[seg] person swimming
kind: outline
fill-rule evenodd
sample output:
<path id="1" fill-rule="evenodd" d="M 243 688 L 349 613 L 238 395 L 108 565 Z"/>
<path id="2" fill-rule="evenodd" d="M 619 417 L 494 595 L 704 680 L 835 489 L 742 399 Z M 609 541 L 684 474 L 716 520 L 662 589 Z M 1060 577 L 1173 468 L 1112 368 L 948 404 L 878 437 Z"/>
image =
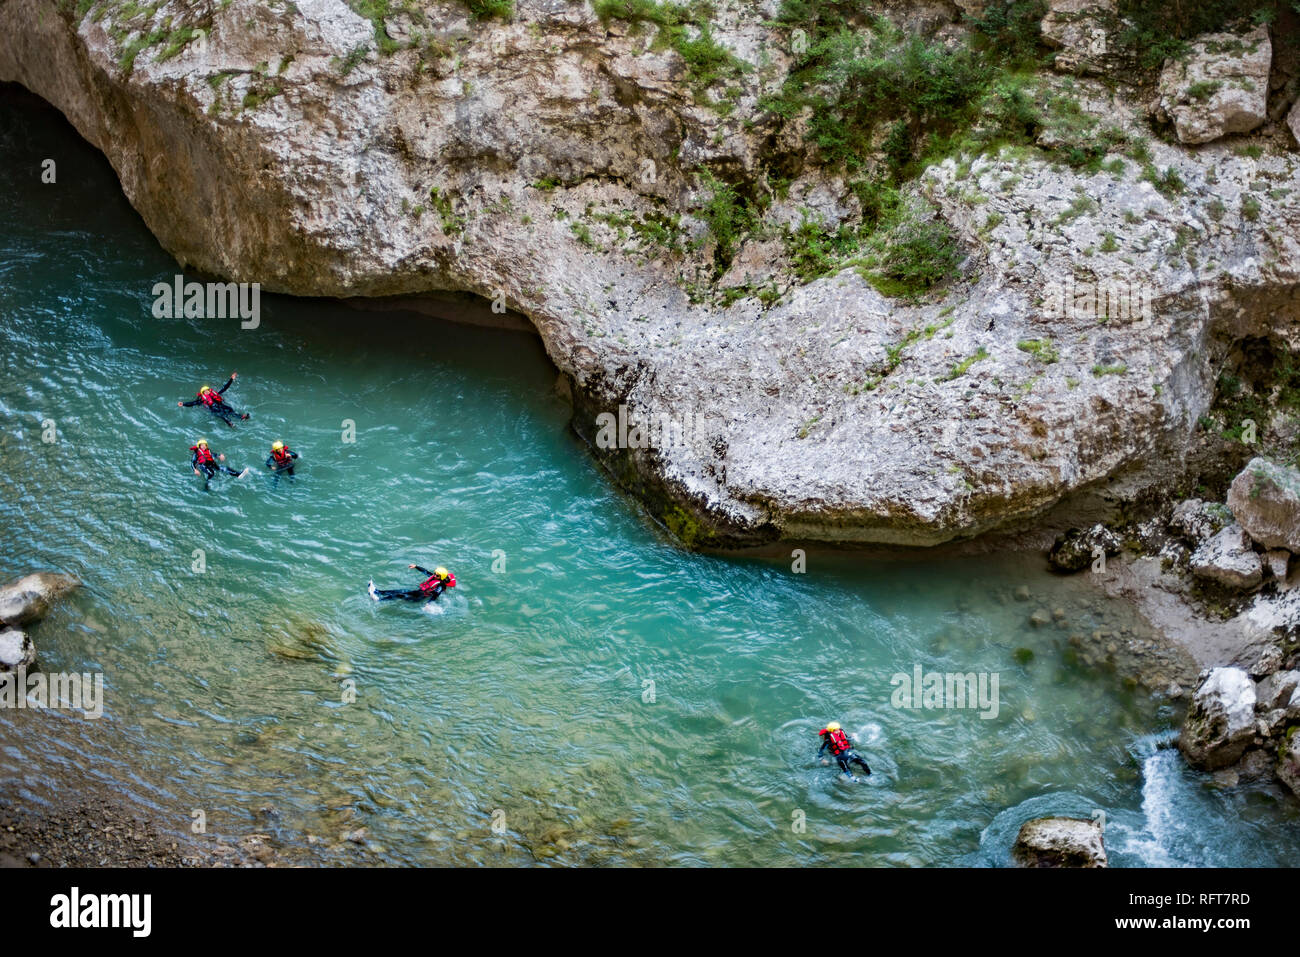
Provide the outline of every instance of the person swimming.
<path id="1" fill-rule="evenodd" d="M 368 584 L 368 593 L 376 601 L 403 599 L 410 601 L 435 600 L 448 588 L 457 586 L 455 578 L 445 567 L 440 566 L 431 572 L 424 568 L 415 564 L 407 566 L 429 577 L 415 589 L 403 589 L 381 590 L 376 589 L 372 579 Z"/>
<path id="2" fill-rule="evenodd" d="M 272 445 L 270 453 L 265 463 L 267 468 L 271 470 L 277 482 L 281 473 L 294 476 L 294 461 L 299 458 L 298 454 L 287 447 L 283 441 L 276 440 Z"/>
<path id="3" fill-rule="evenodd" d="M 190 449 L 192 453 L 191 464 L 194 474 L 205 477 L 205 489 L 207 485 L 207 480 L 222 471 L 237 478 L 243 476 L 248 471 L 240 472 L 223 465 L 225 458 L 224 454 L 214 456 L 206 439 L 200 438 Z"/>
<path id="4" fill-rule="evenodd" d="M 201 404 L 205 406 L 215 415 L 222 420 L 230 427 L 234 427 L 233 417 L 243 420 L 249 419 L 249 413 L 240 413 L 224 401 L 223 395 L 232 384 L 237 377 L 237 372 L 233 372 L 225 384 L 218 390 L 213 390 L 207 383 L 201 387 L 195 398 L 187 402 L 179 401 L 177 406 L 190 407 Z"/>
<path id="5" fill-rule="evenodd" d="M 852 767 L 855 763 L 861 767 L 866 775 L 873 773 L 867 763 L 855 750 L 851 738 L 842 730 L 842 726 L 837 722 L 830 722 L 819 733 L 823 741 L 817 753 L 818 759 L 828 747 L 844 775 L 852 779 Z"/>

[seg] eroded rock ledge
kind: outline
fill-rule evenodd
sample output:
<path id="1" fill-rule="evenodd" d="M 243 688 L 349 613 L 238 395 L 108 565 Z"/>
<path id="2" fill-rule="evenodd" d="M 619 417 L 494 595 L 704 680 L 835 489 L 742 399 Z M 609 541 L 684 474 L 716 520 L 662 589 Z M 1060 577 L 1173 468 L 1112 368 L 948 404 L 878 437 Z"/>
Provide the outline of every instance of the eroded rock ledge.
<path id="1" fill-rule="evenodd" d="M 680 445 L 596 452 L 688 545 L 746 545 L 781 539 L 931 545 L 1026 521 L 1081 495 L 1121 496 L 1178 475 L 1197 419 L 1210 406 L 1221 362 L 1248 337 L 1291 349 L 1300 346 L 1300 156 L 1282 121 L 1261 129 L 1265 144 L 1245 152 L 1223 139 L 1197 148 L 1152 138 L 1147 163 L 1114 162 L 1094 174 L 1054 166 L 1030 150 L 948 160 L 926 171 L 917 186 L 961 239 L 964 275 L 927 301 L 888 299 L 853 269 L 761 297 L 744 283 L 781 272 L 772 244 L 743 238 L 727 277 L 707 277 L 708 237 L 689 212 L 701 199 L 700 168 L 759 176 L 763 152 L 780 148 L 798 172 L 770 218 L 852 220 L 856 199 L 759 106 L 790 69 L 789 39 L 769 24 L 778 4 L 718 3 L 712 36 L 752 68 L 738 75 L 727 110 L 702 104 L 677 54 L 616 19 L 603 23 L 586 2 L 518 0 L 511 22 L 475 21 L 459 2 L 429 4 L 421 28 L 439 44 L 378 54 L 376 26 L 341 0 L 234 0 L 213 6 L 198 38 L 176 31 L 192 10 L 174 0 L 154 8 L 150 24 L 174 17 L 166 37 L 119 20 L 120 4 L 9 0 L 0 5 L 0 79 L 18 82 L 55 105 L 114 164 L 128 197 L 162 243 L 187 267 L 276 291 L 311 296 L 412 296 L 451 289 L 496 298 L 531 318 L 574 394 L 576 430 L 594 440 L 599 413 L 629 409 L 701 423 Z M 1145 138 L 1152 132 L 1139 94 L 1082 77 L 1069 80 L 1083 111 Z M 1094 286 L 1124 288 L 1151 307 L 1108 316 L 1086 307 L 1059 308 L 1062 285 L 1075 305 Z M 960 32 L 957 5 L 888 4 L 909 29 Z M 671 255 L 628 238 L 618 216 L 679 226 L 685 239 Z M 734 288 L 736 295 L 702 301 L 689 292 L 702 281 Z M 1165 90 L 1188 126 L 1197 100 Z"/>

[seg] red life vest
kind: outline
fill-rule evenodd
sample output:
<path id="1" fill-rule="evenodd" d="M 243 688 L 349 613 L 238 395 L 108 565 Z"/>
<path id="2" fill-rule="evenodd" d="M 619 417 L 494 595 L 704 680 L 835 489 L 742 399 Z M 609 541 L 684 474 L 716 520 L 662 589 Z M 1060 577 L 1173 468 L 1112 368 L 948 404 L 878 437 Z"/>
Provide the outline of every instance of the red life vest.
<path id="1" fill-rule="evenodd" d="M 205 406 L 210 407 L 222 400 L 220 394 L 210 389 L 205 392 L 201 391 L 196 395 Z"/>
<path id="2" fill-rule="evenodd" d="M 197 446 L 192 446 L 191 451 L 195 452 L 197 463 L 201 465 L 212 464 L 216 464 L 213 455 L 209 448 Z"/>
<path id="3" fill-rule="evenodd" d="M 278 463 L 282 463 L 290 460 L 291 451 L 287 446 L 279 450 L 272 450 L 271 454 L 274 460 Z"/>
<path id="4" fill-rule="evenodd" d="M 436 585 L 440 582 L 444 583 L 447 588 L 456 586 L 454 575 L 449 573 L 448 577 L 445 581 L 436 575 L 432 576 L 419 586 L 421 591 L 427 593 L 433 590 Z"/>
<path id="5" fill-rule="evenodd" d="M 852 744 L 842 730 L 837 729 L 833 731 L 823 731 L 822 734 L 829 736 L 829 746 L 833 755 L 837 756 L 844 752 L 852 749 Z"/>

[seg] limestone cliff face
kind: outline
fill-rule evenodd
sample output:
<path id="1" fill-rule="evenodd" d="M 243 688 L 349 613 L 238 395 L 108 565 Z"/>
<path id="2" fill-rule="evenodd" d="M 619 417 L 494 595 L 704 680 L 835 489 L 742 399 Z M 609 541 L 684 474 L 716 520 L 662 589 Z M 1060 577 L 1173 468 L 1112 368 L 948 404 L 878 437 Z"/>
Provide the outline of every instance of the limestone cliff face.
<path id="1" fill-rule="evenodd" d="M 1221 357 L 1246 336 L 1300 346 L 1300 162 L 1293 140 L 1243 154 L 1226 141 L 1195 148 L 1152 140 L 1152 165 L 1176 171 L 1182 191 L 1161 190 L 1138 166 L 1083 175 L 1020 152 L 936 165 L 918 186 L 963 242 L 963 277 L 927 301 L 890 300 L 851 269 L 802 285 L 788 281 L 778 243 L 743 238 L 725 276 L 712 276 L 708 231 L 690 212 L 707 194 L 700 168 L 762 180 L 761 159 L 780 153 L 794 180 L 766 213 L 770 222 L 853 221 L 858 201 L 801 141 L 764 111 L 759 98 L 779 87 L 791 63 L 788 38 L 767 25 L 778 4 L 719 3 L 712 35 L 750 68 L 703 92 L 678 53 L 616 18 L 604 24 L 585 1 L 517 0 L 510 22 L 480 20 L 451 0 L 393 14 L 382 34 L 343 0 L 225 0 L 196 12 L 175 0 L 142 10 L 113 0 L 75 7 L 59 0 L 0 0 L 0 79 L 16 81 L 53 103 L 115 166 L 127 195 L 164 246 L 188 267 L 290 294 L 406 297 L 441 290 L 473 291 L 529 316 L 573 389 L 576 429 L 594 441 L 600 413 L 627 408 L 687 425 L 683 442 L 597 452 L 676 534 L 692 544 L 736 545 L 785 538 L 931 545 L 1029 519 L 1081 490 L 1135 487 L 1176 474 L 1195 421 L 1210 403 Z M 1150 133 L 1142 105 L 1089 79 L 1075 81 L 1085 108 L 1123 127 Z M 901 25 L 932 31 L 956 31 L 957 5 L 894 3 L 888 9 Z M 1131 307 L 1099 316 L 1086 305 L 1090 285 L 1122 291 Z M 736 297 L 698 294 L 717 284 L 738 288 Z M 775 276 L 771 297 L 752 292 Z"/>

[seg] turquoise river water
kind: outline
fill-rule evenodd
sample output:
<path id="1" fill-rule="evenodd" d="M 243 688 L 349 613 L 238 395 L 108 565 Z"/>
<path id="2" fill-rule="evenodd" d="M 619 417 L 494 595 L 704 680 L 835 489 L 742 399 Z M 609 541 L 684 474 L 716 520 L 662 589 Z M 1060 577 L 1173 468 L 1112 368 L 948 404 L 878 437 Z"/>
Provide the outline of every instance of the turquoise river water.
<path id="1" fill-rule="evenodd" d="M 290 853 L 318 862 L 798 865 L 1005 865 L 1018 824 L 1042 813 L 1104 814 L 1114 865 L 1292 864 L 1300 860 L 1300 812 L 1271 785 L 1218 789 L 1166 746 L 1178 714 L 1115 678 L 1072 665 L 1062 629 L 1029 627 L 1033 607 L 1063 607 L 1070 628 L 1141 627 L 1125 607 L 1103 602 L 1081 582 L 1044 575 L 1040 556 L 890 561 L 813 550 L 802 575 L 785 559 L 735 559 L 682 552 L 612 486 L 567 427 L 569 409 L 553 389 L 555 373 L 535 337 L 264 294 L 260 329 L 240 330 L 237 320 L 154 319 L 152 287 L 178 271 L 127 203 L 109 166 L 48 107 L 11 89 L 0 93 L 0 423 L 0 576 L 44 568 L 76 573 L 86 584 L 34 631 L 44 670 L 104 673 L 107 713 L 95 726 L 74 714 L 0 715 L 0 742 L 10 774 L 34 766 L 115 786 L 190 827 L 189 809 L 202 809 L 214 834 L 269 833 Z M 891 675 L 975 671 L 999 676 L 999 713 L 893 707 Z M 203 435 L 236 466 L 260 466 L 271 440 L 284 437 L 302 456 L 298 479 L 273 486 L 264 474 L 203 485 L 188 469 L 188 446 Z M 370 601 L 364 585 L 413 586 L 408 562 L 451 567 L 460 586 L 431 608 Z M 854 735 L 876 774 L 852 785 L 814 760 L 818 728 L 835 717 Z M 230 401 L 253 416 L 233 430 L 176 401 L 238 369 Z M 26 794 L 42 801 L 41 773 L 27 771 Z M 41 183 L 43 159 L 56 159 L 57 183 Z M 1024 584 L 1035 594 L 1029 605 L 1010 596 Z M 341 840 L 364 826 L 365 844 Z"/>

